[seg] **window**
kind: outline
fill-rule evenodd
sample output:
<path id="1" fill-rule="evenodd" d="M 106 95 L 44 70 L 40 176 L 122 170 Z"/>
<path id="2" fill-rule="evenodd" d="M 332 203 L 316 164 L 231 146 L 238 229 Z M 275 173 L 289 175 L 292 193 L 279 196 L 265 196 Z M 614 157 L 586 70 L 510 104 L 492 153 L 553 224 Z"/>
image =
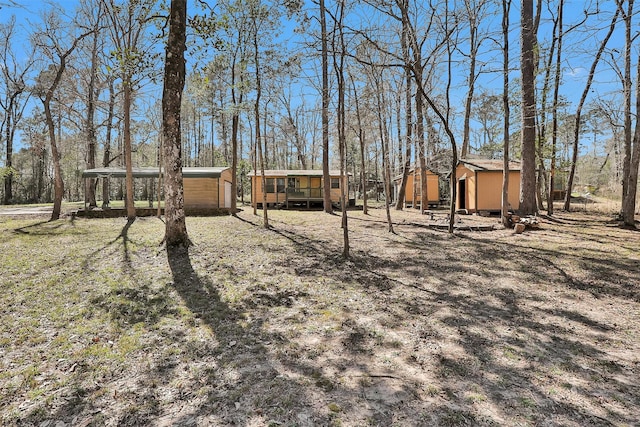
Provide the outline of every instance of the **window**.
<path id="1" fill-rule="evenodd" d="M 277 178 L 277 192 L 280 193 L 285 193 L 285 179 L 283 178 Z"/>
<path id="2" fill-rule="evenodd" d="M 266 183 L 266 188 L 264 192 L 267 193 L 275 193 L 275 179 L 273 178 L 267 178 L 265 179 Z"/>
<path id="3" fill-rule="evenodd" d="M 340 187 L 340 179 L 338 178 L 331 178 L 331 188 L 334 189 L 339 189 Z"/>

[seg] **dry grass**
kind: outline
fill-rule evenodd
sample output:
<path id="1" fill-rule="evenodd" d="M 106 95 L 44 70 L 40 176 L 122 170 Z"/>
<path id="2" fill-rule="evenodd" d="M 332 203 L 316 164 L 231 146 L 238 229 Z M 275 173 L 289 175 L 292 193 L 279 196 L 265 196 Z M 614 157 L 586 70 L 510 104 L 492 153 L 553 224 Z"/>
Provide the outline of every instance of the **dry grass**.
<path id="1" fill-rule="evenodd" d="M 4 425 L 105 425 L 380 426 L 483 425 L 632 426 L 640 422 L 640 234 L 620 228 L 607 215 L 589 212 L 562 213 L 543 221 L 542 229 L 518 235 L 509 230 L 447 234 L 428 227 L 444 218 L 440 213 L 433 220 L 414 211 L 393 213 L 396 234 L 387 233 L 383 210 L 350 213 L 351 260 L 341 260 L 342 236 L 339 217 L 317 212 L 272 211 L 268 231 L 248 208 L 237 217 L 189 218 L 187 226 L 194 245 L 187 253 L 168 253 L 159 244 L 165 227 L 158 219 L 139 219 L 129 226 L 124 219 L 47 221 L 0 218 L 0 422 Z M 462 223 L 497 223 L 497 219 L 463 216 Z"/>

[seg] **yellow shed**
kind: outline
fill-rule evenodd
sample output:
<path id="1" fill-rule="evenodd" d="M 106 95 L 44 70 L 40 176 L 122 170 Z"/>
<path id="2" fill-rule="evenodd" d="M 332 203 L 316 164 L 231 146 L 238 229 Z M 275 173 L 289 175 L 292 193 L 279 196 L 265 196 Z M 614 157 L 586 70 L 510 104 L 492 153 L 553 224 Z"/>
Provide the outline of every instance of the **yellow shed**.
<path id="1" fill-rule="evenodd" d="M 262 208 L 264 194 L 266 193 L 266 202 L 268 206 L 276 206 L 288 208 L 295 207 L 321 207 L 323 203 L 323 172 L 319 170 L 265 170 L 266 188 L 263 188 L 261 172 L 252 171 L 247 175 L 251 177 L 251 194 L 252 206 Z M 341 184 L 345 189 L 348 195 L 349 174 L 345 175 L 341 178 L 340 170 L 331 170 L 329 174 L 331 178 L 331 200 L 333 204 L 340 205 Z M 355 203 L 355 199 L 350 199 L 349 204 Z"/>
<path id="2" fill-rule="evenodd" d="M 501 203 L 503 172 L 503 160 L 471 159 L 461 159 L 458 163 L 456 170 L 457 193 L 456 204 L 456 209 L 464 209 L 471 213 L 484 212 L 501 212 Z M 509 181 L 508 194 L 509 208 L 516 211 L 519 207 L 520 179 L 520 162 L 510 161 L 509 166 Z"/>
<path id="3" fill-rule="evenodd" d="M 411 168 L 407 180 L 405 198 L 405 207 L 410 207 L 419 208 L 422 200 L 421 178 L 422 170 L 419 166 L 416 168 Z M 427 205 L 438 205 L 440 201 L 439 182 L 439 176 L 427 168 L 426 178 L 427 180 Z M 398 175 L 394 180 L 395 192 L 397 195 L 402 179 L 402 175 Z"/>

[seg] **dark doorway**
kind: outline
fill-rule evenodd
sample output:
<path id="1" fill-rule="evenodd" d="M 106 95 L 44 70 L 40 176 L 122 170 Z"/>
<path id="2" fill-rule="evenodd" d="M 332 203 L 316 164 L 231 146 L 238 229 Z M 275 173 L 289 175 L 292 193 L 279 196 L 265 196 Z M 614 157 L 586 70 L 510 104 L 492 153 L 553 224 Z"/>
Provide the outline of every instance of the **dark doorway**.
<path id="1" fill-rule="evenodd" d="M 458 189 L 458 209 L 466 209 L 466 179 L 462 179 L 457 182 L 459 182 Z"/>

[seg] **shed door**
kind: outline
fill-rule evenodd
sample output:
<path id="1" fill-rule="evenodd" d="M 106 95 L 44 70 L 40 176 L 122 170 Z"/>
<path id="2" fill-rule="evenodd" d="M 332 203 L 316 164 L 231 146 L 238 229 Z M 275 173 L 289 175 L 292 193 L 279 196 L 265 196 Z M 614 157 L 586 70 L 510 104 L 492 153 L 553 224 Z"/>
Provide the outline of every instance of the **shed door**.
<path id="1" fill-rule="evenodd" d="M 232 187 L 231 182 L 225 181 L 224 184 L 224 206 L 225 208 L 229 208 L 231 207 L 232 195 Z"/>
<path id="2" fill-rule="evenodd" d="M 466 185 L 466 179 L 460 179 L 459 181 L 458 198 L 458 209 L 466 209 L 466 190 L 467 192 Z"/>

